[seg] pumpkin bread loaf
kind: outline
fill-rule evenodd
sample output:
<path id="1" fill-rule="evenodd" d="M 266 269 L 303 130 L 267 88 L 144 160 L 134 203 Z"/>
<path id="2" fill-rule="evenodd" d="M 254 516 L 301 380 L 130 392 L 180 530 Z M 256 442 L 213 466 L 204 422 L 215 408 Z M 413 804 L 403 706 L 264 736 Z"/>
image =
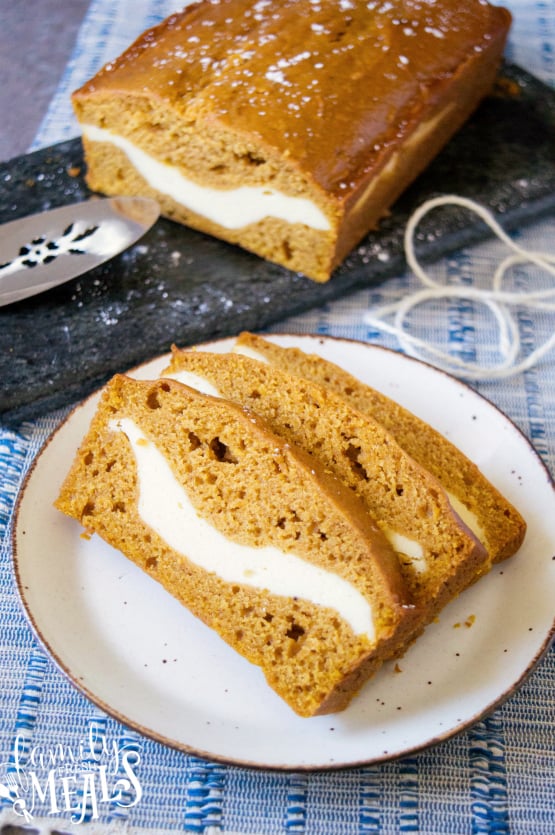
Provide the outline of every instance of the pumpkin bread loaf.
<path id="1" fill-rule="evenodd" d="M 456 132 L 492 88 L 511 21 L 510 12 L 481 0 L 455 0 L 369 2 L 361 0 L 283 0 L 273 3 L 250 0 L 207 0 L 193 3 L 142 34 L 121 56 L 107 65 L 72 95 L 73 105 L 81 126 L 90 188 L 107 194 L 144 195 L 156 198 L 166 216 L 240 246 L 317 281 L 326 281 L 352 248 L 386 215 L 390 206 Z"/>

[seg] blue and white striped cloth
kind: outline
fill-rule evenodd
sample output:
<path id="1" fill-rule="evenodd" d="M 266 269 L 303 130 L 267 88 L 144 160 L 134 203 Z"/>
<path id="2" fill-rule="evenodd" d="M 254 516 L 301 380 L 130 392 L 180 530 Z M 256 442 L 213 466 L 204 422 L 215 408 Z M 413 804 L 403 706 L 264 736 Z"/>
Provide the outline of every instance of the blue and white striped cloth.
<path id="1" fill-rule="evenodd" d="M 172 750 L 139 735 L 101 712 L 75 690 L 36 643 L 17 601 L 11 564 L 10 537 L 14 504 L 21 482 L 42 444 L 64 415 L 62 411 L 21 426 L 18 432 L 0 428 L 0 789 L 0 824 L 26 822 L 36 831 L 115 833 L 208 833 L 270 835 L 301 833 L 308 835 L 383 833 L 553 835 L 555 828 L 555 653 L 552 649 L 517 694 L 472 729 L 436 747 L 398 761 L 335 773 L 277 773 L 225 766 Z M 115 744 L 115 750 L 134 750 L 140 760 L 140 802 L 96 804 L 92 793 L 80 797 L 84 815 L 72 823 L 69 815 L 52 808 L 51 798 L 35 792 L 33 814 L 26 819 L 24 804 L 14 807 L 16 757 L 38 757 L 61 746 L 74 753 L 93 729 Z M 69 103 L 69 93 L 125 48 L 136 35 L 180 6 L 173 0 L 92 0 L 70 61 L 33 147 L 37 148 L 78 134 Z M 479 383 L 476 388 L 506 413 L 530 439 L 551 472 L 555 472 L 555 356 L 548 356 L 540 365 L 510 380 Z M 365 325 L 362 314 L 372 305 L 394 301 L 416 287 L 414 277 L 406 275 L 274 326 L 274 332 L 315 332 L 358 339 L 396 348 L 395 339 Z M 516 17 L 507 56 L 555 88 L 555 3 L 551 0 L 507 2 Z M 447 315 L 452 318 L 447 328 L 439 310 L 425 311 L 423 324 L 444 346 L 468 355 L 486 349 L 491 338 L 491 322 L 470 305 L 454 302 Z M 498 258 L 495 244 L 488 243 L 458 254 L 433 267 L 434 275 L 450 281 L 477 280 L 491 272 Z M 519 317 L 523 348 L 527 352 L 554 329 L 551 314 Z M 555 217 L 527 228 L 518 239 L 530 248 L 553 252 Z M 534 268 L 526 268 L 523 281 L 538 281 Z M 121 791 L 134 790 L 127 782 Z"/>

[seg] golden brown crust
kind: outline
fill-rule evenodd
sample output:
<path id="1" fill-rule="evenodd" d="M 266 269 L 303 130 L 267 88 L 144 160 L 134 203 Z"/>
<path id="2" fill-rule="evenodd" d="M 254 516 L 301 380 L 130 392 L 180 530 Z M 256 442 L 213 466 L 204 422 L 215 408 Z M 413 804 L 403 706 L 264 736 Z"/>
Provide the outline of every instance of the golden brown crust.
<path id="1" fill-rule="evenodd" d="M 238 344 L 251 348 L 277 367 L 306 378 L 335 391 L 353 406 L 381 423 L 413 458 L 426 468 L 476 516 L 485 535 L 486 544 L 492 562 L 499 562 L 514 554 L 520 547 L 526 534 L 526 522 L 518 511 L 486 478 L 476 465 L 471 461 L 452 443 L 428 424 L 380 392 L 365 384 L 338 366 L 316 355 L 309 355 L 296 348 L 284 348 L 257 335 L 244 332 L 237 340 Z"/>
<path id="2" fill-rule="evenodd" d="M 213 225 L 165 197 L 164 211 L 177 219 L 234 242 L 318 280 L 326 280 L 333 269 L 460 126 L 491 87 L 510 23 L 510 12 L 477 0 L 461 3 L 446 0 L 430 3 L 402 0 L 383 3 L 289 0 L 265 7 L 250 0 L 194 3 L 142 35 L 129 49 L 72 95 L 78 120 L 112 130 L 200 184 L 227 190 L 240 184 L 270 186 L 292 196 L 307 197 L 323 210 L 331 224 L 331 239 L 326 242 L 326 256 L 313 263 L 311 242 L 289 241 L 287 223 L 281 221 L 281 241 L 262 251 L 254 239 Z M 108 192 L 115 187 L 101 151 L 88 142 L 87 151 L 91 187 Z M 120 188 L 133 186 L 132 166 L 125 160 L 118 162 Z"/>
<path id="3" fill-rule="evenodd" d="M 262 420 L 230 403 L 201 395 L 173 381 L 137 381 L 118 375 L 107 386 L 90 427 L 56 501 L 56 507 L 124 553 L 248 659 L 262 668 L 269 684 L 302 716 L 344 708 L 366 678 L 412 634 L 415 614 L 390 547 L 351 492 L 318 467 L 302 451 L 272 434 Z M 147 441 L 156 443 L 200 514 L 231 539 L 253 545 L 274 544 L 347 579 L 372 603 L 376 636 L 373 642 L 365 635 L 355 635 L 346 621 L 336 613 L 306 600 L 286 598 L 240 583 L 227 583 L 169 547 L 159 534 L 144 522 L 138 512 L 138 480 L 134 455 L 125 436 L 109 427 L 112 420 L 128 416 L 138 424 Z"/>
<path id="4" fill-rule="evenodd" d="M 175 14 L 144 34 L 121 56 L 75 93 L 76 104 L 126 93 L 164 104 L 172 111 L 169 128 L 178 116 L 186 123 L 217 121 L 229 129 L 238 146 L 241 138 L 248 138 L 296 161 L 301 172 L 308 172 L 324 191 L 340 194 L 374 164 L 385 144 L 398 145 L 399 133 L 422 117 L 466 61 L 491 50 L 491 43 L 504 37 L 510 17 L 508 11 L 474 0 L 462 4 L 453 2 L 420 3 L 407 0 L 380 4 L 350 3 L 344 12 L 339 3 L 326 0 L 317 5 L 303 0 L 289 0 L 265 9 L 250 0 L 225 0 L 219 3 L 196 3 Z"/>

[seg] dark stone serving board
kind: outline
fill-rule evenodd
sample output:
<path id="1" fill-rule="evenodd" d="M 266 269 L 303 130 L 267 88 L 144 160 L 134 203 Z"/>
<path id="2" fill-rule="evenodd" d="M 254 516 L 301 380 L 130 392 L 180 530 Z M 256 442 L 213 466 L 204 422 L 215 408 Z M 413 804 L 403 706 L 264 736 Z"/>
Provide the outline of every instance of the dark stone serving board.
<path id="1" fill-rule="evenodd" d="M 88 274 L 33 298 L 0 309 L 0 419 L 9 426 L 79 400 L 113 375 L 169 350 L 172 343 L 184 346 L 249 330 L 260 330 L 288 316 L 321 305 L 357 289 L 377 284 L 404 271 L 403 233 L 408 217 L 424 200 L 439 194 L 453 193 L 475 199 L 492 210 L 506 229 L 516 228 L 555 208 L 555 93 L 515 65 L 505 65 L 496 89 L 459 133 L 398 202 L 386 220 L 358 246 L 326 284 L 318 284 L 224 243 L 161 218 L 134 247 Z M 81 143 L 78 138 L 0 164 L 0 222 L 87 198 Z M 488 236 L 485 225 L 464 209 L 451 207 L 425 217 L 418 230 L 419 256 L 431 260 Z"/>

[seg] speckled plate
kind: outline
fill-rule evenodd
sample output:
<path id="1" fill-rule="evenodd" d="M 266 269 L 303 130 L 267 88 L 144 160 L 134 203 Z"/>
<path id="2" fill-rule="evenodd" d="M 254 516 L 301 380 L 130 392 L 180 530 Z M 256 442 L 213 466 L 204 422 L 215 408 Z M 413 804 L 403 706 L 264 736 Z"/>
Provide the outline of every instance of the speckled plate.
<path id="1" fill-rule="evenodd" d="M 413 752 L 448 738 L 466 728 L 514 693 L 547 649 L 554 634 L 555 602 L 555 495 L 553 481 L 528 441 L 500 411 L 465 385 L 424 364 L 379 347 L 343 340 L 304 336 L 274 336 L 277 342 L 320 353 L 410 408 L 458 444 L 521 511 L 529 524 L 522 550 L 452 602 L 398 664 L 386 664 L 342 714 L 300 720 L 266 685 L 261 672 L 237 655 L 128 560 L 96 538 L 85 539 L 79 526 L 53 509 L 52 503 L 95 408 L 96 395 L 84 402 L 51 437 L 28 476 L 18 505 L 14 537 L 14 558 L 19 595 L 34 630 L 61 669 L 89 699 L 127 725 L 163 743 L 216 760 L 247 766 L 283 769 L 328 769 L 379 762 Z M 132 372 L 142 378 L 156 377 L 167 361 L 164 356 Z M 209 345 L 217 351 L 228 350 L 233 341 L 223 340 Z"/>

